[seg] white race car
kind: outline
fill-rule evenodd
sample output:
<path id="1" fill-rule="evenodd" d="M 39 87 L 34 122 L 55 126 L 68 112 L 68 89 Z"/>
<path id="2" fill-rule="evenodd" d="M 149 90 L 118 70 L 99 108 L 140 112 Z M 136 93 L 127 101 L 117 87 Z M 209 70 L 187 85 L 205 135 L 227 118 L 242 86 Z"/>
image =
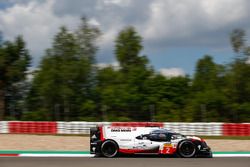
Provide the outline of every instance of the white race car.
<path id="1" fill-rule="evenodd" d="M 120 154 L 153 154 L 174 155 L 178 157 L 188 158 L 195 157 L 212 157 L 212 153 L 210 148 L 203 139 L 193 136 L 185 136 L 160 127 L 147 127 L 125 126 L 99 126 L 95 128 L 91 128 L 90 133 L 90 150 L 91 154 L 96 154 L 97 156 L 114 157 Z"/>

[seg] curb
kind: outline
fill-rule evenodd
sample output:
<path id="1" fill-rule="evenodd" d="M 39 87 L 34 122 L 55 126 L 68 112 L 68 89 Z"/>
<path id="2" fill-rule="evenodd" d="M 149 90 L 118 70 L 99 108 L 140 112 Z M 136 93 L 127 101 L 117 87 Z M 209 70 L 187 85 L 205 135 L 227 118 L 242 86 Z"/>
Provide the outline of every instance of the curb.
<path id="1" fill-rule="evenodd" d="M 4 151 L 0 151 L 0 157 L 94 157 L 94 154 L 91 154 L 87 151 L 20 151 L 6 150 L 2 150 Z M 250 152 L 213 152 L 213 157 L 250 157 Z"/>
<path id="2" fill-rule="evenodd" d="M 250 154 L 213 154 L 213 157 L 250 157 Z"/>
<path id="3" fill-rule="evenodd" d="M 94 157 L 94 154 L 29 154 L 25 153 L 27 154 L 19 154 L 18 157 Z"/>

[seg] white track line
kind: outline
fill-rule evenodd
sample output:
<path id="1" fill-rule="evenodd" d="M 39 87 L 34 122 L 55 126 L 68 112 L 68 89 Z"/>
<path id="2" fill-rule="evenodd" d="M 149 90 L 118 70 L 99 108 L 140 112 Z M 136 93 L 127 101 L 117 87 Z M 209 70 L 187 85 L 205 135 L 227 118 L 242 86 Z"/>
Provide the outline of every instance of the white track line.
<path id="1" fill-rule="evenodd" d="M 213 157 L 250 157 L 250 154 L 213 154 Z"/>
<path id="2" fill-rule="evenodd" d="M 94 157 L 94 154 L 19 154 L 19 157 Z"/>
<path id="3" fill-rule="evenodd" d="M 35 154 L 23 153 L 25 154 L 20 154 L 16 156 L 18 157 L 94 157 L 94 154 Z M 250 157 L 250 154 L 213 154 L 213 157 Z M 10 157 L 8 156 L 0 156 L 1 157 Z"/>
<path id="4" fill-rule="evenodd" d="M 18 156 L 23 157 L 94 157 L 94 155 L 92 154 L 21 154 Z M 250 154 L 213 154 L 213 157 L 250 157 Z"/>

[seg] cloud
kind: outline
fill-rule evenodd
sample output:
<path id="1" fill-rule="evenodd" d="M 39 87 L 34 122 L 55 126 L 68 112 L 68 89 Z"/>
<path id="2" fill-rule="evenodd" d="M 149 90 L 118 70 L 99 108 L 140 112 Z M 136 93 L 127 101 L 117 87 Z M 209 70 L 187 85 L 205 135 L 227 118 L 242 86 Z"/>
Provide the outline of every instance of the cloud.
<path id="1" fill-rule="evenodd" d="M 26 71 L 26 81 L 31 82 L 34 78 L 34 76 L 36 73 L 37 72 L 41 69 L 35 67 L 31 67 L 27 70 L 29 71 Z"/>
<path id="2" fill-rule="evenodd" d="M 245 0 L 233 1 L 235 0 L 208 0 L 210 1 L 204 0 L 195 1 L 193 0 L 178 0 L 180 1 L 170 0 L 166 1 L 160 0 L 156 0 L 150 6 L 151 15 L 146 25 L 143 33 L 146 39 L 153 45 L 153 44 L 162 46 L 162 44 L 166 46 L 202 46 L 225 46 L 227 43 L 228 35 L 232 29 L 239 26 L 248 28 L 250 26 L 250 22 L 247 21 L 250 15 L 248 11 L 248 6 L 250 6 L 250 2 Z"/>
<path id="3" fill-rule="evenodd" d="M 96 66 L 97 67 L 100 69 L 107 68 L 107 67 L 111 67 L 115 70 L 119 70 L 120 68 L 120 64 L 117 62 L 113 62 L 111 63 L 97 63 Z"/>
<path id="4" fill-rule="evenodd" d="M 68 0 L 40 0 L 36 1 L 30 0 L 6 0 L 4 7 L 0 8 L 0 29 L 6 39 L 11 39 L 18 34 L 23 34 L 35 59 L 36 63 L 43 54 L 44 49 L 50 47 L 54 35 L 58 30 L 58 26 L 65 25 L 72 29 L 77 26 L 80 17 L 85 15 L 89 18 L 91 23 L 99 26 L 103 33 L 100 43 L 100 50 L 97 57 L 100 62 L 110 63 L 114 61 L 113 47 L 115 38 L 120 30 L 127 25 L 134 25 L 144 39 L 144 44 L 146 51 L 152 51 L 150 57 L 154 56 L 154 49 L 158 53 L 162 52 L 168 48 L 189 47 L 210 47 L 214 49 L 220 49 L 229 46 L 228 36 L 232 29 L 240 27 L 250 33 L 250 24 L 249 20 L 250 14 L 249 10 L 250 0 L 179 0 L 107 0 L 74 0 L 73 2 Z"/>
<path id="5" fill-rule="evenodd" d="M 54 34 L 57 32 L 59 27 L 63 25 L 69 25 L 74 28 L 78 22 L 79 18 L 71 16 L 66 16 L 62 18 L 58 17 L 53 14 L 52 8 L 54 1 L 47 0 L 42 3 L 38 1 L 32 1 L 28 3 L 22 4 L 15 4 L 11 7 L 4 10 L 0 10 L 0 23 L 1 21 L 0 29 L 3 33 L 4 39 L 11 40 L 19 34 L 23 35 L 27 43 L 36 64 L 40 58 L 43 54 L 45 49 L 50 47 Z"/>
<path id="6" fill-rule="evenodd" d="M 159 70 L 160 74 L 166 77 L 172 77 L 185 76 L 185 71 L 184 73 L 183 69 L 179 68 L 163 68 Z"/>
<path id="7" fill-rule="evenodd" d="M 128 6 L 131 2 L 131 0 L 104 0 L 104 4 L 109 4 L 121 6 Z"/>
<path id="8" fill-rule="evenodd" d="M 247 61 L 246 59 L 246 64 L 250 64 L 250 57 L 248 57 Z"/>

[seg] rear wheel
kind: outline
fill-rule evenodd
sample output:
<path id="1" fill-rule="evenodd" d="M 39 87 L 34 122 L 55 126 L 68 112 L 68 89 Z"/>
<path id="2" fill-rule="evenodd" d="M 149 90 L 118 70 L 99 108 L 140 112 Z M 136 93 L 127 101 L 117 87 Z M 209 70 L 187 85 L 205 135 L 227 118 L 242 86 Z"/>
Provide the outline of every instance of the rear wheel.
<path id="1" fill-rule="evenodd" d="M 178 146 L 178 153 L 181 157 L 186 158 L 190 158 L 195 156 L 197 148 L 196 150 L 196 148 L 195 144 L 190 141 L 186 140 L 182 141 L 181 141 Z"/>
<path id="2" fill-rule="evenodd" d="M 101 152 L 103 156 L 110 158 L 115 157 L 118 153 L 118 146 L 115 141 L 109 140 L 107 140 L 103 142 L 101 146 Z"/>

